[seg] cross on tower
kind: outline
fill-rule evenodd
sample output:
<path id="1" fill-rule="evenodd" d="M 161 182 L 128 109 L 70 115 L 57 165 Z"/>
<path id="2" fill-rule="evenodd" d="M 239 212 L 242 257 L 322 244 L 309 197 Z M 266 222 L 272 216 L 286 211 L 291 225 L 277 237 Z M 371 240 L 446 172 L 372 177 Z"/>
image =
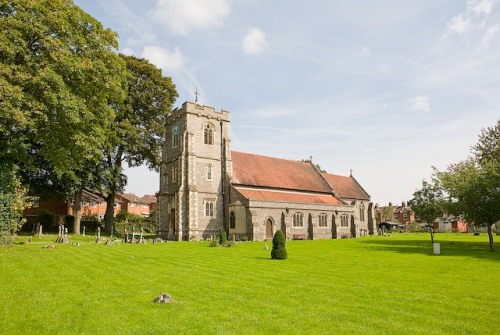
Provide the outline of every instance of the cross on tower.
<path id="1" fill-rule="evenodd" d="M 196 87 L 194 92 L 193 92 L 195 96 L 195 104 L 198 100 L 198 95 L 200 94 L 197 89 L 197 87 Z"/>

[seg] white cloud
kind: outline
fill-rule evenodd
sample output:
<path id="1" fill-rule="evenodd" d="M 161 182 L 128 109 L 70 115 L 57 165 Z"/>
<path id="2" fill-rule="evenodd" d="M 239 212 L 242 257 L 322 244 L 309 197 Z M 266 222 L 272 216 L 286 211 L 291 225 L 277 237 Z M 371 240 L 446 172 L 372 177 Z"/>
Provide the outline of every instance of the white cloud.
<path id="1" fill-rule="evenodd" d="M 480 2 L 471 2 L 470 5 L 472 11 L 478 14 L 483 14 L 487 15 L 491 13 L 492 6 L 493 2 L 493 0 L 484 0 Z"/>
<path id="2" fill-rule="evenodd" d="M 259 55 L 262 53 L 263 49 L 266 45 L 266 34 L 258 28 L 251 28 L 247 33 L 244 38 L 242 44 L 244 52 L 248 54 Z"/>
<path id="3" fill-rule="evenodd" d="M 472 0 L 467 2 L 466 8 L 464 12 L 454 16 L 448 24 L 446 28 L 450 31 L 460 34 L 476 29 L 483 29 L 487 18 L 491 13 L 494 0 L 484 0 L 480 1 L 476 0 Z"/>
<path id="4" fill-rule="evenodd" d="M 222 19 L 229 14 L 230 8 L 228 0 L 158 0 L 155 7 L 152 12 L 153 18 L 166 26 L 173 33 L 185 35 L 191 30 L 196 30 L 210 27 L 211 26 L 222 24 Z"/>
<path id="5" fill-rule="evenodd" d="M 490 27 L 485 34 L 481 42 L 481 49 L 483 50 L 488 50 L 491 44 L 493 40 L 494 41 L 497 34 L 500 29 L 500 25 L 496 25 L 491 27 Z"/>
<path id="6" fill-rule="evenodd" d="M 419 96 L 409 99 L 408 101 L 411 110 L 416 111 L 420 111 L 429 112 L 430 110 L 430 105 L 428 97 L 424 95 L 420 96 Z"/>
<path id="7" fill-rule="evenodd" d="M 174 72 L 178 70 L 183 67 L 186 62 L 186 58 L 180 51 L 178 47 L 174 48 L 174 50 L 170 51 L 164 48 L 156 46 L 146 46 L 141 53 L 141 57 L 148 59 L 152 63 L 166 72 Z"/>
<path id="8" fill-rule="evenodd" d="M 451 21 L 448 25 L 448 28 L 453 31 L 457 33 L 463 33 L 471 29 L 472 27 L 471 21 L 469 19 L 465 19 L 462 13 L 458 15 L 453 17 Z"/>

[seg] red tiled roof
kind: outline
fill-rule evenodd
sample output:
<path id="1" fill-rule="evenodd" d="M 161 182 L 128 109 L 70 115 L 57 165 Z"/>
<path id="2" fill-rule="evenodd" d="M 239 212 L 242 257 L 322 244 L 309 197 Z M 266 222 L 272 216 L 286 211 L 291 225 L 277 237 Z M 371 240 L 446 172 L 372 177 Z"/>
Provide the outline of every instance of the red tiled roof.
<path id="1" fill-rule="evenodd" d="M 291 192 L 283 192 L 264 190 L 248 189 L 236 187 L 236 190 L 240 193 L 246 198 L 251 200 L 255 200 L 275 202 L 305 203 L 325 204 L 338 205 L 343 203 L 338 199 L 332 195 L 322 194 L 301 193 Z"/>
<path id="2" fill-rule="evenodd" d="M 309 162 L 301 162 L 233 151 L 232 150 L 233 176 L 233 184 L 271 188 L 295 190 L 308 191 L 326 193 L 332 193 L 330 188 L 317 171 Z"/>
<path id="3" fill-rule="evenodd" d="M 369 200 L 369 196 L 359 185 L 354 178 L 350 177 L 335 175 L 327 173 L 323 173 L 323 175 L 327 181 L 331 184 L 335 192 L 335 195 L 341 198 L 356 199 L 365 200 Z"/>

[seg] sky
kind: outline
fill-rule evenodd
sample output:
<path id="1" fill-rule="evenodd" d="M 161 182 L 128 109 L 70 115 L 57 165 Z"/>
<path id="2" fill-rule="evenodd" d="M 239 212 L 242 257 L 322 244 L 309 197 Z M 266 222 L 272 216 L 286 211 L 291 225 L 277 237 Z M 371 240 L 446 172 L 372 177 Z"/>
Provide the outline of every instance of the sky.
<path id="1" fill-rule="evenodd" d="M 440 170 L 467 157 L 483 128 L 493 127 L 500 118 L 500 0 L 377 0 L 318 0 L 312 1 L 266 0 L 75 0 L 76 4 L 103 24 L 119 34 L 119 52 L 147 59 L 161 69 L 164 76 L 172 77 L 180 96 L 173 107 L 180 107 L 184 101 L 194 101 L 195 88 L 199 93 L 197 102 L 230 112 L 231 146 L 233 150 L 287 159 L 300 160 L 310 158 L 330 173 L 348 176 L 350 172 L 370 195 L 372 201 L 381 205 L 398 204 L 412 198 L 413 192 L 432 176 L 433 166 Z M 129 180 L 125 191 L 139 195 L 156 193 L 160 187 L 158 174 L 141 167 L 125 170 Z"/>

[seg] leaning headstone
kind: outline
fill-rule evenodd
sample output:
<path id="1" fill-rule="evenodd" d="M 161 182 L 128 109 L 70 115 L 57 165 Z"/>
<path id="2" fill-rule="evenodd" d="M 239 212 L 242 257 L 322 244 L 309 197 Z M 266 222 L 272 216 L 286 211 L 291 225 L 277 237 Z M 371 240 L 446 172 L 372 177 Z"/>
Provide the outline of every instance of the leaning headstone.
<path id="1" fill-rule="evenodd" d="M 140 243 L 145 244 L 145 241 L 143 235 L 143 228 L 141 228 L 141 231 L 139 239 L 137 243 Z"/>
<path id="2" fill-rule="evenodd" d="M 170 303 L 172 302 L 172 298 L 169 294 L 163 293 L 162 293 L 154 299 L 154 302 L 157 303 Z"/>

